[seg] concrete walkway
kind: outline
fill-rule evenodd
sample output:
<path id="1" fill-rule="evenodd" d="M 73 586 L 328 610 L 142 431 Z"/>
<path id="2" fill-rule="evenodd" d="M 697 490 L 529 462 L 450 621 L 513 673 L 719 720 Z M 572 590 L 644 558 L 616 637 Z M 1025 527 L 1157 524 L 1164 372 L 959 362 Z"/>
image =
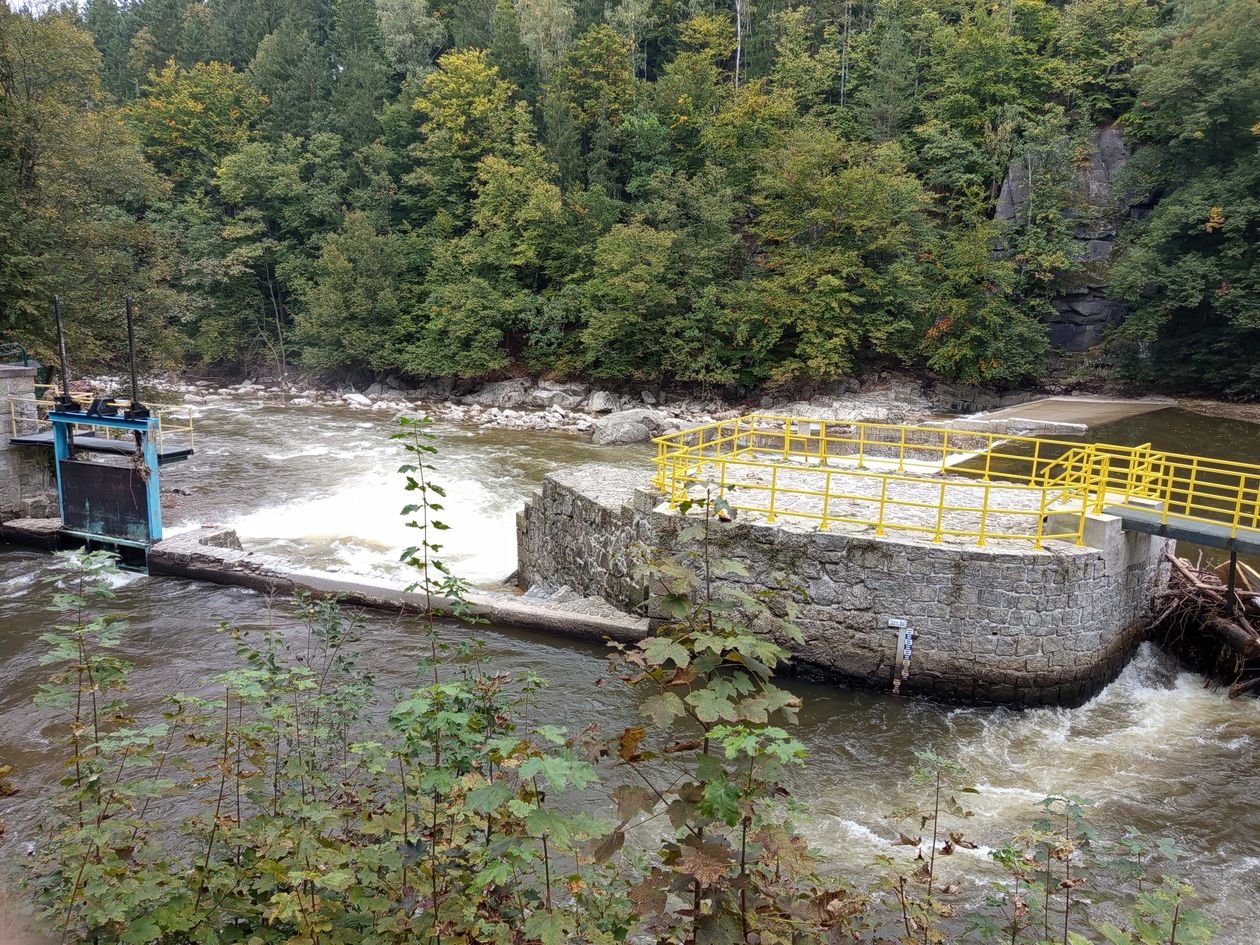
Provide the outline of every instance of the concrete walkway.
<path id="1" fill-rule="evenodd" d="M 1129 400 L 1106 398 L 1074 397 L 1050 397 L 994 411 L 971 415 L 968 420 L 995 420 L 1024 419 L 1062 423 L 1074 423 L 1093 426 L 1176 406 L 1173 400 Z"/>

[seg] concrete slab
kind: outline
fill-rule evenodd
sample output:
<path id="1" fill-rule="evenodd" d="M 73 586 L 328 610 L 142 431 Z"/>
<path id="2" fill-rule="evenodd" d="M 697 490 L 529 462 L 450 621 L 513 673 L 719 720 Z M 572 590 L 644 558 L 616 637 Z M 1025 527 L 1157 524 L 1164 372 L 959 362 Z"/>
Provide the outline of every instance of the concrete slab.
<path id="1" fill-rule="evenodd" d="M 1105 398 L 1071 397 L 1051 397 L 993 411 L 974 415 L 968 418 L 989 420 L 1022 419 L 1063 423 L 1074 423 L 1092 426 L 1111 422 L 1175 406 L 1175 402 L 1159 400 L 1129 400 Z"/>

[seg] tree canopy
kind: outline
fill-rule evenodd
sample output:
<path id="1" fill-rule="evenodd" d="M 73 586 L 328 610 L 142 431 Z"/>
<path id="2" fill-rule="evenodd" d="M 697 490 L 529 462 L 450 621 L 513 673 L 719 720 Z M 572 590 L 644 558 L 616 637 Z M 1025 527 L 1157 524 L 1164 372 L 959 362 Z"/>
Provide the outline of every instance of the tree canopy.
<path id="1" fill-rule="evenodd" d="M 1251 396 L 1260 391 L 1260 368 L 1239 353 L 1260 343 L 1260 0 L 828 0 L 791 4 L 580 3 L 569 0 L 90 0 L 85 6 L 32 10 L 0 5 L 0 331 L 50 355 L 50 296 L 63 295 L 77 347 L 90 358 L 120 351 L 112 313 L 125 293 L 137 299 L 155 360 L 245 370 L 364 371 L 475 378 L 516 371 L 749 387 L 824 382 L 891 365 L 967 382 L 1009 386 L 1041 377 L 1052 353 L 1044 322 L 1083 242 L 1071 238 L 1080 195 L 1071 183 L 1084 141 L 1100 126 L 1118 125 L 1136 152 L 1120 183 L 1132 217 L 1122 225 L 1108 291 L 1128 312 L 1103 349 L 1126 379 Z M 995 213 L 1009 165 L 1039 154 L 1039 182 L 1013 220 Z"/>

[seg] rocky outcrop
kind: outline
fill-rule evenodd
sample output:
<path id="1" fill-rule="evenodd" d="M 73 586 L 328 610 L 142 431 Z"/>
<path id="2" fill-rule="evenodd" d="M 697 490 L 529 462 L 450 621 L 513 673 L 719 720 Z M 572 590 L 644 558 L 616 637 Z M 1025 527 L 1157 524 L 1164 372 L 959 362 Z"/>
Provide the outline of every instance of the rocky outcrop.
<path id="1" fill-rule="evenodd" d="M 1076 191 L 1078 208 L 1072 216 L 1076 266 L 1059 274 L 1060 292 L 1051 301 L 1055 313 L 1046 320 L 1050 343 L 1071 352 L 1086 351 L 1099 343 L 1107 329 L 1124 318 L 1124 305 L 1107 297 L 1110 265 L 1119 228 L 1133 210 L 1125 196 L 1117 191 L 1117 180 L 1132 152 L 1117 126 L 1097 129 L 1091 138 L 1087 161 L 1078 167 Z M 994 216 L 1002 221 L 1014 219 L 1027 201 L 1042 161 L 1033 154 L 1012 161 L 1003 184 Z"/>
<path id="2" fill-rule="evenodd" d="M 645 442 L 655 436 L 666 431 L 667 415 L 662 411 L 640 408 L 613 413 L 596 421 L 593 433 L 593 442 L 600 445 Z"/>

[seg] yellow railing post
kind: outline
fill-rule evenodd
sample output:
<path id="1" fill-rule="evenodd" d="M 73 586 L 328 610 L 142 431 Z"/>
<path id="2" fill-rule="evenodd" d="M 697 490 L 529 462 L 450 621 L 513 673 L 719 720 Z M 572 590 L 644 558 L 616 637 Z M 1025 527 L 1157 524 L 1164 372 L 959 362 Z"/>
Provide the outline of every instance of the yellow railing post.
<path id="1" fill-rule="evenodd" d="M 785 460 L 789 457 L 792 426 L 791 418 L 784 421 L 783 448 L 783 457 Z"/>
<path id="2" fill-rule="evenodd" d="M 879 512 L 875 532 L 876 536 L 881 536 L 885 535 L 885 512 L 887 497 L 887 491 L 889 479 L 885 476 L 882 480 L 879 507 Z"/>
<path id="3" fill-rule="evenodd" d="M 904 473 L 905 469 L 904 460 L 905 462 L 906 436 L 906 429 L 903 425 L 900 431 L 900 441 L 898 459 L 898 473 Z"/>
<path id="4" fill-rule="evenodd" d="M 1241 473 L 1238 476 L 1238 487 L 1236 491 L 1235 507 L 1232 521 L 1231 534 L 1231 538 L 1236 538 L 1238 533 L 1239 524 L 1241 519 L 1244 479 Z"/>
<path id="5" fill-rule="evenodd" d="M 983 547 L 986 543 L 987 518 L 989 506 L 990 494 L 991 486 L 987 484 L 982 487 L 982 503 L 981 508 L 979 532 L 977 540 L 977 545 Z"/>
<path id="6" fill-rule="evenodd" d="M 943 516 L 945 508 L 945 498 L 946 484 L 943 480 L 940 484 L 936 523 L 934 536 L 932 540 L 938 543 L 942 541 Z"/>
<path id="7" fill-rule="evenodd" d="M 1091 456 L 1088 466 L 1081 473 L 1082 487 L 1080 497 L 1080 511 L 1076 536 L 1076 543 L 1079 547 L 1084 545 L 1084 534 L 1086 521 L 1090 506 L 1090 490 L 1091 472 L 1093 468 L 1093 457 Z M 1103 489 L 1105 490 L 1105 483 Z"/>
<path id="8" fill-rule="evenodd" d="M 859 470 L 865 468 L 864 462 L 865 446 L 865 433 L 866 423 L 858 423 L 859 435 L 859 453 L 857 467 Z"/>
<path id="9" fill-rule="evenodd" d="M 1103 453 L 1101 457 L 1102 471 L 1100 475 L 1100 481 L 1097 491 L 1097 498 L 1095 508 L 1096 513 L 1101 514 L 1106 504 L 1107 497 L 1110 480 L 1110 462 L 1111 458 L 1110 454 Z"/>
<path id="10" fill-rule="evenodd" d="M 820 530 L 826 530 L 828 526 L 829 506 L 831 491 L 831 487 L 832 475 L 831 471 L 827 471 L 825 475 L 824 494 L 823 498 L 821 526 L 819 526 Z"/>
<path id="11" fill-rule="evenodd" d="M 1047 488 L 1043 486 L 1041 490 L 1041 501 L 1034 540 L 1034 549 L 1039 550 L 1042 548 L 1042 540 L 1047 513 L 1048 505 L 1048 492 Z"/>
<path id="12" fill-rule="evenodd" d="M 829 451 L 827 443 L 827 424 L 825 420 L 820 422 L 819 458 L 821 467 L 828 465 L 828 457 Z"/>
<path id="13" fill-rule="evenodd" d="M 946 472 L 947 463 L 949 436 L 949 431 L 945 430 L 943 436 L 940 448 L 941 452 L 941 467 L 940 471 L 942 475 Z"/>
<path id="14" fill-rule="evenodd" d="M 777 465 L 772 468 L 770 492 L 770 501 L 768 510 L 767 521 L 773 523 L 776 519 L 777 481 L 779 468 Z"/>

